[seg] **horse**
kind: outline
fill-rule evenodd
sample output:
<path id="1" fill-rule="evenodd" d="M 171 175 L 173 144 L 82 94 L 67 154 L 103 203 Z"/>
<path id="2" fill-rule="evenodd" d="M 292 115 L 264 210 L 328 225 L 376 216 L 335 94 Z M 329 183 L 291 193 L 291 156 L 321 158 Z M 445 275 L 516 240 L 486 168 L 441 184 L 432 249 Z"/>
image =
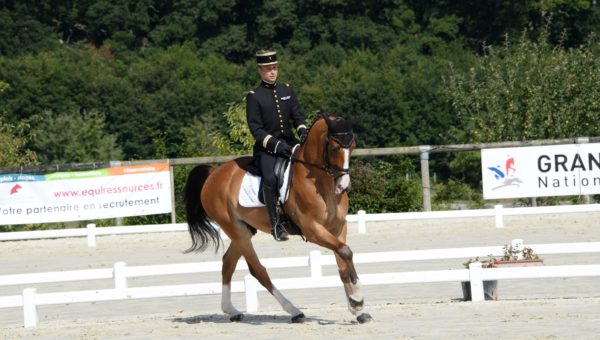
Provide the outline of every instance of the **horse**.
<path id="1" fill-rule="evenodd" d="M 340 277 L 344 287 L 349 310 L 361 324 L 370 321 L 372 317 L 363 311 L 364 301 L 361 291 L 361 284 L 353 262 L 353 254 L 346 242 L 347 232 L 348 192 L 350 184 L 350 156 L 356 144 L 352 128 L 355 122 L 321 112 L 312 122 L 304 141 L 295 149 L 291 158 L 292 176 L 287 199 L 283 205 L 283 210 L 298 233 L 307 241 L 329 249 L 334 253 Z M 286 298 L 273 284 L 265 268 L 261 263 L 250 240 L 257 230 L 267 233 L 272 232 L 266 207 L 244 207 L 239 204 L 238 197 L 242 180 L 252 160 L 251 155 L 234 159 L 217 167 L 198 165 L 189 173 L 184 191 L 188 229 L 192 240 L 192 246 L 185 252 L 200 252 L 213 245 L 218 252 L 221 241 L 218 230 L 210 222 L 215 222 L 230 239 L 230 243 L 222 258 L 222 280 L 221 309 L 233 321 L 241 321 L 244 316 L 231 302 L 231 280 L 239 259 L 243 256 L 248 265 L 249 271 L 268 292 L 274 296 L 284 310 L 291 315 L 291 323 L 304 323 L 305 315 Z M 288 228 L 290 235 L 295 233 Z"/>

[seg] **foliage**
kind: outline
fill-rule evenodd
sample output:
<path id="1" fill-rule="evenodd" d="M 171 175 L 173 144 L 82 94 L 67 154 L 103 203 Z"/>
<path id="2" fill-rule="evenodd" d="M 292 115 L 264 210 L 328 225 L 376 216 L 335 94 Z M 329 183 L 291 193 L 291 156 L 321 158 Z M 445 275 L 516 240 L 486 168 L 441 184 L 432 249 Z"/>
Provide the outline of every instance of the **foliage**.
<path id="1" fill-rule="evenodd" d="M 52 27 L 41 22 L 35 16 L 25 11 L 17 10 L 7 10 L 3 5 L 0 9 L 0 55 L 9 56 L 17 56 L 21 54 L 56 48 L 59 44 L 58 34 L 54 33 Z"/>
<path id="2" fill-rule="evenodd" d="M 500 261 L 529 261 L 540 260 L 540 257 L 534 253 L 532 247 L 513 247 L 513 245 L 508 243 L 503 246 L 503 254 L 501 258 L 497 258 L 490 254 L 486 260 L 480 261 L 478 257 L 469 260 L 463 264 L 468 269 L 470 264 L 476 262 L 481 262 L 484 268 L 491 267 L 497 267 L 497 263 Z"/>
<path id="3" fill-rule="evenodd" d="M 259 82 L 252 54 L 262 48 L 278 49 L 280 60 L 280 81 L 293 84 L 307 119 L 321 110 L 346 118 L 358 118 L 358 148 L 446 144 L 598 135 L 600 59 L 597 33 L 600 27 L 600 7 L 590 0 L 512 1 L 424 1 L 390 0 L 376 1 L 305 0 L 243 1 L 237 0 L 119 1 L 98 0 L 78 1 L 0 1 L 0 141 L 2 166 L 55 162 L 150 159 L 249 153 L 253 142 L 245 124 L 243 96 Z M 412 211 L 421 209 L 420 179 L 413 164 L 403 158 L 359 161 L 353 168 L 351 210 L 388 211 Z M 480 172 L 477 152 L 461 152 L 431 160 L 431 169 L 441 182 L 434 185 L 434 205 L 444 206 L 456 198 L 479 206 Z M 187 171 L 176 169 L 175 186 L 180 189 Z M 163 215 L 143 219 L 148 221 L 169 219 Z"/>
<path id="4" fill-rule="evenodd" d="M 560 46 L 553 47 L 548 43 L 547 36 L 542 35 L 538 41 L 530 41 L 523 37 L 515 47 L 508 42 L 499 49 L 487 45 L 485 55 L 468 76 L 457 72 L 447 79 L 448 88 L 447 93 L 457 114 L 465 122 L 462 130 L 466 132 L 466 138 L 471 141 L 483 142 L 498 141 L 559 138 L 578 136 L 594 136 L 600 134 L 600 125 L 593 123 L 600 113 L 600 89 L 597 85 L 600 74 L 600 60 L 585 46 L 575 49 L 565 49 Z"/>
<path id="5" fill-rule="evenodd" d="M 432 189 L 433 195 L 432 202 L 435 206 L 444 207 L 439 210 L 447 210 L 449 204 L 460 202 L 466 202 L 465 204 L 471 208 L 480 207 L 483 203 L 483 198 L 480 190 L 475 190 L 468 185 L 468 184 L 456 179 L 450 178 L 447 182 L 443 183 L 435 184 Z"/>
<path id="6" fill-rule="evenodd" d="M 146 58 L 134 58 L 129 61 L 113 61 L 103 55 L 101 51 L 85 47 L 53 51 L 19 59 L 0 58 L 0 78 L 12 86 L 1 94 L 0 111 L 7 112 L 7 120 L 13 123 L 46 111 L 65 112 L 81 109 L 106 112 L 107 132 L 117 136 L 117 141 L 127 159 L 154 158 L 155 154 L 153 139 L 160 135 L 164 138 L 168 156 L 176 158 L 178 146 L 182 141 L 180 133 L 181 128 L 190 124 L 195 119 L 211 116 L 217 120 L 215 125 L 221 133 L 226 132 L 226 121 L 218 113 L 222 112 L 226 103 L 238 99 L 244 87 L 237 79 L 244 76 L 239 67 L 228 63 L 213 54 L 200 60 L 189 46 L 173 47 L 168 51 L 148 51 Z"/>
<path id="7" fill-rule="evenodd" d="M 97 47 L 106 46 L 114 53 L 121 56 L 150 47 L 164 48 L 191 42 L 204 54 L 217 53 L 234 62 L 246 61 L 255 50 L 266 47 L 291 47 L 295 53 L 303 53 L 322 43 L 337 44 L 346 49 L 359 47 L 377 50 L 411 36 L 425 33 L 422 46 L 425 52 L 440 40 L 463 39 L 470 47 L 479 48 L 482 41 L 494 44 L 501 42 L 505 33 L 513 35 L 525 27 L 534 35 L 545 25 L 549 26 L 554 42 L 565 41 L 569 47 L 581 44 L 587 36 L 598 28 L 600 9 L 590 0 L 568 1 L 559 0 L 543 2 L 528 0 L 518 2 L 503 0 L 492 3 L 470 0 L 457 2 L 439 1 L 420 2 L 403 0 L 384 0 L 375 2 L 326 0 L 278 0 L 268 1 L 214 0 L 192 1 L 123 0 L 118 2 L 103 0 L 68 2 L 42 1 L 11 1 L 0 3 L 0 55 L 15 55 L 48 50 L 62 44 L 90 43 Z"/>
<path id="8" fill-rule="evenodd" d="M 522 248 L 514 247 L 510 244 L 505 244 L 503 248 L 504 253 L 502 259 L 506 261 L 523 259 L 524 260 L 535 260 L 539 259 L 538 255 L 534 254 L 531 247 L 524 247 Z"/>
<path id="9" fill-rule="evenodd" d="M 480 151 L 469 151 L 467 152 L 458 152 L 453 154 L 453 157 L 447 160 L 449 170 L 452 176 L 465 183 L 469 183 L 475 189 L 479 189 L 482 187 L 481 180 L 481 166 Z"/>
<path id="10" fill-rule="evenodd" d="M 237 103 L 230 103 L 227 111 L 224 115 L 230 128 L 227 140 L 221 139 L 219 141 L 220 149 L 227 154 L 235 153 L 240 154 L 251 154 L 255 141 L 248 127 L 246 119 L 245 100 Z"/>
<path id="11" fill-rule="evenodd" d="M 38 153 L 43 164 L 59 164 L 73 162 L 95 162 L 115 160 L 121 159 L 122 154 L 116 143 L 116 137 L 105 132 L 105 116 L 99 112 L 94 110 L 81 112 L 75 111 L 61 113 L 45 112 L 39 121 L 33 129 L 33 139 L 32 143 L 33 149 Z"/>
<path id="12" fill-rule="evenodd" d="M 221 155 L 221 148 L 219 147 L 217 142 L 222 139 L 218 134 L 218 130 L 213 120 L 202 121 L 201 119 L 197 118 L 189 125 L 181 128 L 181 134 L 183 138 L 183 143 L 179 145 L 178 155 L 181 157 L 189 157 L 216 156 Z"/>
<path id="13" fill-rule="evenodd" d="M 402 159 L 394 163 L 383 161 L 377 161 L 374 166 L 370 163 L 356 162 L 352 165 L 352 185 L 350 193 L 350 213 L 355 213 L 359 210 L 364 210 L 368 212 L 384 212 L 417 211 L 421 209 L 422 203 L 422 196 L 420 186 L 420 179 L 411 163 L 407 159 Z"/>
<path id="14" fill-rule="evenodd" d="M 28 136 L 26 132 L 29 127 L 28 123 L 24 121 L 16 125 L 12 125 L 4 122 L 2 116 L 0 116 L 0 151 L 0 167 L 11 167 L 37 164 L 37 155 L 26 147 L 28 140 Z"/>

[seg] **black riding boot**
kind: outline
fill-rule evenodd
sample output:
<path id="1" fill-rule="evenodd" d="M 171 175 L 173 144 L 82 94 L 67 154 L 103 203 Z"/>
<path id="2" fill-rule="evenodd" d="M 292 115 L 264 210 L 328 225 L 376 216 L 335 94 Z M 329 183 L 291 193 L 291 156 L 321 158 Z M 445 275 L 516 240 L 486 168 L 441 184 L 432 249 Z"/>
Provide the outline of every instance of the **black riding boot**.
<path id="1" fill-rule="evenodd" d="M 263 195 L 266 206 L 271 224 L 272 229 L 271 233 L 276 241 L 287 241 L 289 238 L 288 234 L 285 230 L 279 223 L 277 214 L 276 210 L 277 204 L 277 197 L 274 190 L 268 186 L 264 186 L 263 191 Z"/>

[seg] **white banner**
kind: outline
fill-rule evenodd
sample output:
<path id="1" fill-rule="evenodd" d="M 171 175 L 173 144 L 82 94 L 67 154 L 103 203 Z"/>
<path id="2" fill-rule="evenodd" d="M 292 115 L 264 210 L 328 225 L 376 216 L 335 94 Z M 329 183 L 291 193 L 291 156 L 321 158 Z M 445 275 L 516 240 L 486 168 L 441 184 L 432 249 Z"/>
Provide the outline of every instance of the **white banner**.
<path id="1" fill-rule="evenodd" d="M 481 154 L 483 193 L 485 199 L 492 199 L 572 195 L 588 195 L 600 193 L 600 144 L 578 144 L 511 148 L 489 149 L 482 149 Z"/>
<path id="2" fill-rule="evenodd" d="M 167 213 L 171 212 L 171 190 L 169 168 L 167 163 L 118 167 L 86 171 L 50 173 L 45 175 L 14 174 L 0 175 L 0 225 L 60 222 L 109 218 Z"/>

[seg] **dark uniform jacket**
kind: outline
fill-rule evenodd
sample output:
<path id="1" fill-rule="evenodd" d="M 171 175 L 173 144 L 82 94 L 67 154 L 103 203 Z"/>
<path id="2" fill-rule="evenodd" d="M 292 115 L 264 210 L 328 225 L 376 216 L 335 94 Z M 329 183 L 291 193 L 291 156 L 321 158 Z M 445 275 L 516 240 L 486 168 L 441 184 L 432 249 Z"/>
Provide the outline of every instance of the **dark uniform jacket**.
<path id="1" fill-rule="evenodd" d="M 272 154 L 274 150 L 267 146 L 274 143 L 268 143 L 269 139 L 274 137 L 278 140 L 283 140 L 291 146 L 297 143 L 292 133 L 292 128 L 297 129 L 301 127 L 306 128 L 306 122 L 301 113 L 299 103 L 295 94 L 292 88 L 289 84 L 269 84 L 263 81 L 254 91 L 249 92 L 246 98 L 246 116 L 249 128 L 256 141 L 254 147 L 255 154 L 261 151 L 266 151 Z"/>

